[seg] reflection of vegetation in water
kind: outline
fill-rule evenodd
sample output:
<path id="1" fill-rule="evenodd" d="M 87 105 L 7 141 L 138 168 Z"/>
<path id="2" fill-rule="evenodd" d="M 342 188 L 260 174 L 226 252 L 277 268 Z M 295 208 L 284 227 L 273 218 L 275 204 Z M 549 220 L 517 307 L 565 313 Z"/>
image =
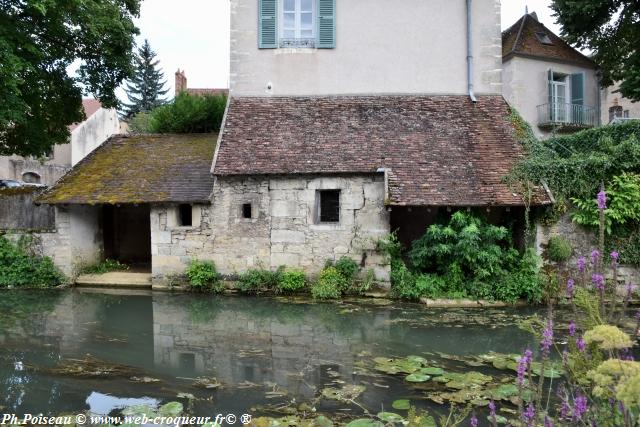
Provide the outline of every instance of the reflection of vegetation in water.
<path id="1" fill-rule="evenodd" d="M 35 327 L 33 320 L 50 312 L 55 308 L 64 293 L 58 291 L 32 290 L 28 291 L 14 290 L 0 292 L 0 331 L 8 329 L 22 323 L 26 326 Z M 23 321 L 30 320 L 27 322 Z"/>

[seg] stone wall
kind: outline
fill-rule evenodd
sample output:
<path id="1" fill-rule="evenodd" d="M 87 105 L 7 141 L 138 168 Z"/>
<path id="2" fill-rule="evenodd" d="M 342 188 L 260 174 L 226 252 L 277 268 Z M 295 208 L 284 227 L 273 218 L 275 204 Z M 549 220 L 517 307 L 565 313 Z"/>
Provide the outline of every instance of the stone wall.
<path id="1" fill-rule="evenodd" d="M 328 259 L 336 260 L 345 255 L 351 257 L 366 269 L 373 269 L 378 281 L 389 282 L 389 267 L 384 256 L 376 251 L 376 242 L 390 232 L 388 214 L 384 205 L 384 182 L 382 176 L 355 177 L 253 178 L 219 178 L 214 189 L 212 205 L 194 205 L 193 210 L 193 225 L 189 227 L 177 226 L 177 206 L 154 206 L 151 211 L 152 269 L 154 285 L 161 286 L 173 280 L 172 276 L 182 275 L 189 261 L 194 258 L 214 261 L 221 274 L 232 276 L 252 268 L 276 269 L 280 266 L 299 268 L 312 275 L 320 271 Z M 335 224 L 315 224 L 316 191 L 322 189 L 341 189 L 340 222 Z M 252 218 L 243 218 L 242 204 L 251 204 Z"/>
<path id="2" fill-rule="evenodd" d="M 213 235 L 210 225 L 210 209 L 208 205 L 193 205 L 192 210 L 192 226 L 178 226 L 178 206 L 166 205 L 164 206 L 151 206 L 151 238 L 152 274 L 154 283 L 171 281 L 171 276 L 183 274 L 186 267 L 190 260 L 194 258 L 203 259 L 210 259 L 213 251 Z"/>
<path id="3" fill-rule="evenodd" d="M 35 205 L 34 200 L 38 194 L 37 190 L 32 188 L 21 188 L 19 189 L 10 189 L 0 190 L 0 230 L 30 230 L 34 231 L 45 230 L 53 230 L 55 227 L 55 217 L 54 208 L 48 205 Z"/>
<path id="4" fill-rule="evenodd" d="M 541 256 L 549 240 L 553 236 L 561 236 L 567 239 L 573 249 L 572 257 L 569 262 L 570 266 L 575 266 L 579 257 L 584 256 L 588 258 L 592 251 L 597 248 L 598 244 L 596 232 L 585 228 L 573 222 L 567 213 L 556 223 L 548 226 L 538 224 L 536 232 L 536 250 Z M 619 281 L 636 284 L 640 283 L 640 269 L 636 267 L 623 265 L 618 269 Z"/>
<path id="5" fill-rule="evenodd" d="M 384 257 L 375 251 L 377 241 L 390 232 L 389 217 L 384 205 L 384 181 L 381 175 L 369 176 L 329 177 L 218 178 L 214 189 L 211 219 L 214 238 L 214 252 L 212 258 L 223 273 L 233 273 L 256 267 L 275 269 L 281 265 L 299 268 L 312 275 L 320 271 L 328 259 L 335 260 L 344 255 L 351 257 L 365 268 L 373 268 L 378 280 L 389 281 L 389 270 Z M 317 190 L 340 189 L 340 222 L 335 224 L 317 224 L 315 218 Z M 242 218 L 242 204 L 252 204 L 252 219 Z"/>

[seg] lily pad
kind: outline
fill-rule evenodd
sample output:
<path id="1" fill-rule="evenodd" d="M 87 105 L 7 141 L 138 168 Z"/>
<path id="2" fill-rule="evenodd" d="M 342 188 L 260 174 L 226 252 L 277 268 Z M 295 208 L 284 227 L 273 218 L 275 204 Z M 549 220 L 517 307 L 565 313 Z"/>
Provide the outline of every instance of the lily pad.
<path id="1" fill-rule="evenodd" d="M 429 362 L 423 357 L 414 355 L 413 355 L 411 355 L 407 357 L 407 360 L 411 362 L 417 362 L 415 363 L 425 364 Z"/>
<path id="2" fill-rule="evenodd" d="M 377 420 L 370 419 L 366 419 L 362 418 L 364 419 L 357 419 L 352 421 L 348 423 L 345 427 L 384 427 L 383 423 Z"/>
<path id="3" fill-rule="evenodd" d="M 500 415 L 496 415 L 495 418 L 495 422 L 498 424 L 506 424 L 508 423 L 508 419 L 505 417 Z M 492 423 L 493 421 L 493 417 L 489 416 L 487 416 L 487 420 Z"/>
<path id="4" fill-rule="evenodd" d="M 445 372 L 442 368 L 436 367 L 428 367 L 420 369 L 420 372 L 428 375 L 437 376 L 443 375 Z"/>
<path id="5" fill-rule="evenodd" d="M 326 417 L 322 415 L 319 415 L 313 422 L 313 426 L 316 427 L 332 427 L 335 425 L 334 424 L 331 420 Z"/>
<path id="6" fill-rule="evenodd" d="M 517 395 L 519 391 L 517 386 L 514 384 L 503 384 L 494 389 L 490 390 L 490 393 L 494 399 L 499 400 L 507 400 L 513 396 Z"/>
<path id="7" fill-rule="evenodd" d="M 392 408 L 399 410 L 406 410 L 410 409 L 410 401 L 407 399 L 398 399 L 400 400 L 395 400 L 392 404 Z"/>
<path id="8" fill-rule="evenodd" d="M 182 413 L 184 409 L 182 403 L 178 402 L 169 402 L 159 408 L 159 412 L 161 416 L 168 417 L 177 417 Z"/>
<path id="9" fill-rule="evenodd" d="M 323 397 L 332 400 L 346 401 L 355 399 L 363 392 L 365 391 L 366 387 L 361 385 L 346 385 L 339 389 L 333 387 L 329 387 L 322 389 L 321 393 Z"/>
<path id="10" fill-rule="evenodd" d="M 428 381 L 431 377 L 428 375 L 421 373 L 414 373 L 405 377 L 406 380 L 410 382 L 417 382 L 419 383 Z"/>
<path id="11" fill-rule="evenodd" d="M 123 415 L 128 416 L 140 416 L 145 415 L 150 418 L 156 417 L 155 409 L 147 405 L 141 404 L 143 405 L 136 405 L 129 407 L 125 408 L 122 412 Z"/>
<path id="12" fill-rule="evenodd" d="M 545 368 L 544 373 L 544 378 L 551 378 L 555 379 L 560 378 L 564 375 L 565 371 L 561 368 L 556 366 L 553 366 Z M 532 372 L 536 375 L 540 375 L 542 367 L 539 365 L 534 365 L 532 368 Z"/>
<path id="13" fill-rule="evenodd" d="M 402 423 L 405 421 L 403 417 L 398 414 L 390 412 L 381 412 L 377 414 L 378 418 L 383 421 L 389 423 Z"/>

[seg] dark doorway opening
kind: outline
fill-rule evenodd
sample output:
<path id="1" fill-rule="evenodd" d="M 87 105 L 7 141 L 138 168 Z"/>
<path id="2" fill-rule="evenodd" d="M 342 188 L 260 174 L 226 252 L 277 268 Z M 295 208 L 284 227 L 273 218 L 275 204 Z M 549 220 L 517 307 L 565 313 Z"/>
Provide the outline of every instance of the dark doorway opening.
<path id="1" fill-rule="evenodd" d="M 103 210 L 103 229 L 104 251 L 105 258 L 117 260 L 132 267 L 132 269 L 151 272 L 151 241 L 150 218 L 150 207 L 146 205 L 126 205 L 120 206 L 104 205 Z"/>

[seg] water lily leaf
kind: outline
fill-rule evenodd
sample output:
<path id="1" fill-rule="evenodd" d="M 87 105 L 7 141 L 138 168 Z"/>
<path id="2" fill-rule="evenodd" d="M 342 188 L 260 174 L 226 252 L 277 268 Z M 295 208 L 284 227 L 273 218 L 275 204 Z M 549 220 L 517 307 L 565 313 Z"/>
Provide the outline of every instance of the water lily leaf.
<path id="1" fill-rule="evenodd" d="M 554 379 L 561 378 L 565 373 L 563 369 L 559 367 L 555 366 L 551 366 L 544 369 L 544 378 L 552 378 Z M 540 364 L 536 366 L 532 366 L 532 371 L 534 374 L 539 376 L 542 368 Z"/>
<path id="2" fill-rule="evenodd" d="M 498 424 L 507 424 L 508 420 L 506 417 L 500 415 L 496 415 L 495 418 L 495 422 Z M 487 416 L 487 420 L 490 422 L 493 422 L 493 417 L 489 416 Z"/>
<path id="3" fill-rule="evenodd" d="M 444 374 L 445 372 L 442 368 L 436 367 L 427 367 L 421 369 L 420 372 L 426 374 L 434 376 L 439 376 Z"/>
<path id="4" fill-rule="evenodd" d="M 357 419 L 355 420 L 350 422 L 344 427 L 384 427 L 383 423 L 377 420 L 367 419 Z"/>
<path id="5" fill-rule="evenodd" d="M 377 357 L 372 360 L 377 364 L 382 365 L 389 364 L 393 363 L 393 359 L 382 357 Z"/>
<path id="6" fill-rule="evenodd" d="M 398 399 L 400 400 L 395 400 L 392 404 L 393 409 L 404 410 L 408 410 L 410 407 L 410 401 L 406 399 Z"/>
<path id="7" fill-rule="evenodd" d="M 396 374 L 400 372 L 400 370 L 394 365 L 376 365 L 373 369 L 389 374 Z"/>
<path id="8" fill-rule="evenodd" d="M 352 400 L 358 397 L 361 393 L 365 391 L 366 387 L 361 385 L 346 385 L 339 389 L 332 387 L 328 387 L 324 388 L 321 392 L 322 396 L 328 399 L 333 400 L 345 401 Z"/>
<path id="9" fill-rule="evenodd" d="M 425 364 L 429 362 L 423 357 L 414 355 L 411 355 L 407 357 L 407 359 L 408 361 L 417 363 L 421 364 Z"/>
<path id="10" fill-rule="evenodd" d="M 313 426 L 316 427 L 333 427 L 334 425 L 332 421 L 326 417 L 322 415 L 319 415 L 313 422 Z"/>
<path id="11" fill-rule="evenodd" d="M 128 416 L 140 416 L 145 415 L 150 418 L 154 418 L 156 415 L 155 409 L 147 405 L 142 404 L 140 405 L 136 405 L 129 407 L 125 408 L 122 412 L 123 415 Z"/>
<path id="12" fill-rule="evenodd" d="M 378 418 L 383 421 L 389 423 L 402 423 L 405 421 L 403 417 L 395 413 L 389 412 L 381 412 L 377 414 Z"/>
<path id="13" fill-rule="evenodd" d="M 410 382 L 424 382 L 428 381 L 431 377 L 428 375 L 420 373 L 414 373 L 405 377 L 406 380 Z"/>
<path id="14" fill-rule="evenodd" d="M 196 399 L 194 395 L 190 393 L 181 392 L 177 394 L 177 398 L 182 398 L 190 400 L 192 400 Z"/>
<path id="15" fill-rule="evenodd" d="M 490 393 L 494 399 L 499 400 L 504 399 L 502 400 L 507 400 L 511 397 L 517 395 L 519 391 L 517 386 L 514 384 L 503 384 L 498 387 L 494 389 L 490 390 Z"/>
<path id="16" fill-rule="evenodd" d="M 161 416 L 168 417 L 177 417 L 182 413 L 184 409 L 182 403 L 178 402 L 169 402 L 159 408 L 159 412 Z"/>

